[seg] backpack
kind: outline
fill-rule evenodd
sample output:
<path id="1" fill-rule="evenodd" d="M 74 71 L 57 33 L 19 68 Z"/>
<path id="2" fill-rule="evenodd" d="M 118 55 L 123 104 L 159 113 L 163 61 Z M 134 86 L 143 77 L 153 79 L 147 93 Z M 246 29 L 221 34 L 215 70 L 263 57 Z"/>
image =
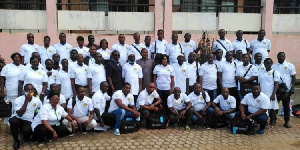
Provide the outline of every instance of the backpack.
<path id="1" fill-rule="evenodd" d="M 167 117 L 164 115 L 162 115 L 150 114 L 146 121 L 146 127 L 149 129 L 166 129 L 167 127 L 168 121 L 169 121 Z"/>
<path id="2" fill-rule="evenodd" d="M 251 132 L 253 129 L 254 131 L 254 127 L 250 124 L 251 122 L 244 120 L 240 118 L 235 118 L 231 120 L 230 129 L 230 131 L 234 134 L 247 134 Z"/>
<path id="3" fill-rule="evenodd" d="M 120 130 L 121 134 L 131 133 L 136 132 L 139 130 L 140 126 L 140 122 L 136 121 L 136 119 L 131 117 L 123 117 L 125 118 L 121 121 Z"/>

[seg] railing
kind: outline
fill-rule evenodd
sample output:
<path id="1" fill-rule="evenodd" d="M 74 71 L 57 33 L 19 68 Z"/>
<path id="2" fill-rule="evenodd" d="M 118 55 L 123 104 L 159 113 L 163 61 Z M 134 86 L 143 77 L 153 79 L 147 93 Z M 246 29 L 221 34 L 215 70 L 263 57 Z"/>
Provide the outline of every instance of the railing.
<path id="1" fill-rule="evenodd" d="M 152 9 L 154 12 L 154 4 L 128 4 L 110 3 L 57 3 L 57 9 L 60 10 L 77 10 L 96 11 L 102 11 L 109 12 L 107 11 L 125 12 L 148 12 Z"/>
<path id="2" fill-rule="evenodd" d="M 218 16 L 219 12 L 239 12 L 238 9 L 239 8 L 243 8 L 244 10 L 240 12 L 247 13 L 260 13 L 263 6 L 248 6 L 230 5 L 191 5 L 181 4 L 183 5 L 174 4 L 173 7 L 179 7 L 180 12 L 185 12 L 181 10 L 184 8 L 192 8 L 187 11 L 190 12 L 216 12 L 216 16 Z M 248 11 L 245 11 L 246 10 Z"/>
<path id="3" fill-rule="evenodd" d="M 0 9 L 8 9 L 25 10 L 46 10 L 46 0 L 37 0 L 36 2 L 30 1 L 30 0 L 26 2 L 26 0 L 22 1 L 0 1 Z"/>
<path id="4" fill-rule="evenodd" d="M 276 7 L 275 5 L 273 13 L 276 14 L 299 14 L 300 12 L 300 7 Z"/>

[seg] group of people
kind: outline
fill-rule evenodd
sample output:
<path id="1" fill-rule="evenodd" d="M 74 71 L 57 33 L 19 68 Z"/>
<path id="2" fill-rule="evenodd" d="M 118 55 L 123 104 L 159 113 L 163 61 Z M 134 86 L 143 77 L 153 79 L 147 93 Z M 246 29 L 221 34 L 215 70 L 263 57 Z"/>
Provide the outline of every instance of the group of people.
<path id="1" fill-rule="evenodd" d="M 72 136 L 78 128 L 84 134 L 98 125 L 114 126 L 114 135 L 120 135 L 120 124 L 124 117 L 131 117 L 139 121 L 145 120 L 152 114 L 167 114 L 171 125 L 181 122 L 189 132 L 191 123 L 197 124 L 209 120 L 215 116 L 223 116 L 230 120 L 238 116 L 245 120 L 256 120 L 260 126 L 258 133 L 263 134 L 270 116 L 270 126 L 274 126 L 276 122 L 276 111 L 278 107 L 278 101 L 276 94 L 279 83 L 285 82 L 288 87 L 290 95 L 282 100 L 284 110 L 284 127 L 290 128 L 289 104 L 290 96 L 294 93 L 295 77 L 296 73 L 294 65 L 286 61 L 285 52 L 279 52 L 277 56 L 278 62 L 274 64 L 272 59 L 267 57 L 271 47 L 271 42 L 265 38 L 265 30 L 260 30 L 257 38 L 250 43 L 244 38 L 241 30 L 236 32 L 237 39 L 232 42 L 225 38 L 225 29 L 218 30 L 219 38 L 213 44 L 213 53 L 207 54 L 207 62 L 199 65 L 196 44 L 191 38 L 191 33 L 186 33 L 183 41 L 179 44 L 177 34 L 171 35 L 172 43 L 168 43 L 164 38 L 164 30 L 158 30 L 157 35 L 158 39 L 151 43 L 151 36 L 145 36 L 145 44 L 141 43 L 139 33 L 133 33 L 134 44 L 126 45 L 124 33 L 118 36 L 119 43 L 115 44 L 109 49 L 107 40 L 102 39 L 99 45 L 94 44 L 94 35 L 88 35 L 88 43 L 85 47 L 83 36 L 77 36 L 78 47 L 74 48 L 67 42 L 65 33 L 59 33 L 59 42 L 51 47 L 49 35 L 44 37 L 44 46 L 39 46 L 34 43 L 34 37 L 32 33 L 27 34 L 28 43 L 21 46 L 20 53 L 14 53 L 10 56 L 13 62 L 4 66 L 1 72 L 1 96 L 12 102 L 12 116 L 5 119 L 10 128 L 15 142 L 14 149 L 20 148 L 19 129 L 23 132 L 24 141 L 36 140 L 40 147 L 45 141 L 52 140 L 68 135 Z M 242 88 L 244 83 L 251 83 L 252 92 L 247 92 Z M 4 86 L 8 90 L 4 93 Z"/>

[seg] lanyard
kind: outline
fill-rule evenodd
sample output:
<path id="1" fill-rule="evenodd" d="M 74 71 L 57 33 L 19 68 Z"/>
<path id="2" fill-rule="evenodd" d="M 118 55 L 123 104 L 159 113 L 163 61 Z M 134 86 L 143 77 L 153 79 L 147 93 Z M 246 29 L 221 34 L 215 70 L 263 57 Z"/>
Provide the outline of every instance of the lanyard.
<path id="1" fill-rule="evenodd" d="M 58 116 L 55 110 L 52 108 L 56 116 L 57 120 L 58 123 Z"/>
<path id="2" fill-rule="evenodd" d="M 261 63 L 257 69 L 258 72 L 259 70 L 262 65 Z"/>

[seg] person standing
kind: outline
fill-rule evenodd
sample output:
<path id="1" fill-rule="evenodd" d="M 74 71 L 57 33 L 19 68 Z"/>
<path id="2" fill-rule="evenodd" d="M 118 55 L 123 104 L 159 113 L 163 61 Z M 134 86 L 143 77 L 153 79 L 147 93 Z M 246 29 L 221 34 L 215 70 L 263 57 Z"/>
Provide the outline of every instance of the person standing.
<path id="1" fill-rule="evenodd" d="M 71 68 L 70 69 L 70 75 L 72 88 L 73 94 L 73 96 L 76 96 L 76 88 L 80 86 L 85 88 L 86 95 L 89 95 L 89 90 L 93 90 L 88 88 L 87 76 L 88 66 L 83 63 L 83 56 L 82 54 L 78 54 L 77 62 L 78 63 Z"/>
<path id="2" fill-rule="evenodd" d="M 44 45 L 39 47 L 38 52 L 40 54 L 41 60 L 41 62 L 44 66 L 45 64 L 45 60 L 50 59 L 52 59 L 52 55 L 56 53 L 56 49 L 54 47 L 50 46 L 50 38 L 49 36 L 45 36 L 44 39 Z"/>
<path id="3" fill-rule="evenodd" d="M 184 52 L 185 60 L 186 61 L 188 61 L 188 58 L 190 53 L 195 51 L 196 49 L 196 45 L 194 41 L 192 40 L 191 39 L 191 35 L 190 33 L 186 33 L 184 36 L 184 38 L 185 40 L 180 43 Z"/>
<path id="4" fill-rule="evenodd" d="M 66 59 L 62 59 L 61 64 L 62 64 L 62 68 L 63 69 L 59 70 L 59 74 L 60 90 L 62 95 L 64 95 L 67 101 L 73 97 L 73 93 L 70 75 L 69 73 L 70 73 L 69 65 L 68 64 L 68 60 Z"/>
<path id="5" fill-rule="evenodd" d="M 100 42 L 100 48 L 96 51 L 99 52 L 101 54 L 103 59 L 104 59 L 105 63 L 106 64 L 110 59 L 111 54 L 111 50 L 109 49 L 108 48 L 108 43 L 106 39 L 102 39 Z"/>
<path id="6" fill-rule="evenodd" d="M 27 65 L 25 64 L 30 64 L 30 58 L 33 52 L 38 52 L 39 45 L 38 47 L 38 45 L 34 43 L 34 35 L 32 33 L 28 33 L 27 36 L 27 41 L 28 41 L 27 43 L 22 45 L 20 49 L 20 53 L 22 57 L 22 59 L 20 60 L 22 60 L 21 64 Z"/>
<path id="7" fill-rule="evenodd" d="M 189 78 L 187 71 L 187 67 L 184 63 L 184 56 L 183 54 L 179 54 L 177 58 L 178 62 L 178 63 L 172 65 L 174 69 L 174 81 L 175 87 L 179 87 L 180 88 L 182 93 L 190 94 L 189 93 L 189 80 L 188 76 Z"/>
<path id="8" fill-rule="evenodd" d="M 233 49 L 234 51 L 238 50 L 242 50 L 242 54 L 249 54 L 250 52 L 250 43 L 245 39 L 243 39 L 243 32 L 242 30 L 238 30 L 236 33 L 236 38 L 237 36 L 236 41 L 235 39 L 232 43 Z"/>
<path id="9" fill-rule="evenodd" d="M 222 58 L 225 59 L 225 55 L 227 51 L 233 51 L 233 47 L 231 41 L 225 38 L 225 35 L 226 33 L 224 29 L 221 29 L 218 31 L 219 39 L 214 42 L 213 45 L 213 51 L 216 51 L 218 49 L 222 49 L 223 51 L 223 53 Z"/>
<path id="10" fill-rule="evenodd" d="M 156 54 L 166 54 L 166 48 L 168 44 L 169 43 L 165 40 L 164 39 L 164 31 L 161 29 L 160 28 L 157 32 L 158 39 L 152 43 L 151 55 L 151 59 L 154 59 Z"/>
<path id="11" fill-rule="evenodd" d="M 145 35 L 144 43 L 145 41 L 145 46 L 148 51 L 148 58 L 151 59 L 151 51 L 152 47 L 151 42 L 151 38 L 148 34 L 146 37 Z"/>
<path id="12" fill-rule="evenodd" d="M 80 36 L 78 36 L 76 40 L 77 40 L 78 46 L 79 47 L 74 48 L 79 52 L 77 53 L 81 54 L 85 57 L 89 56 L 89 48 L 85 46 L 84 45 L 84 37 Z"/>
<path id="13" fill-rule="evenodd" d="M 140 43 L 140 34 L 136 32 L 136 33 L 133 34 L 133 38 L 135 42 L 129 46 L 129 50 L 128 53 L 133 53 L 135 55 L 135 59 L 138 60 L 141 58 L 142 58 L 141 53 L 142 49 L 147 47 L 142 43 Z"/>
<path id="14" fill-rule="evenodd" d="M 94 64 L 95 62 L 95 56 L 97 52 L 97 48 L 96 45 L 92 45 L 91 47 L 90 45 L 89 54 L 89 55 L 85 57 L 84 58 L 84 64 L 88 66 Z M 104 62 L 103 59 L 102 61 Z"/>
<path id="15" fill-rule="evenodd" d="M 148 56 L 149 51 L 145 48 L 143 48 L 141 52 L 142 56 L 143 57 L 135 62 L 140 65 L 142 69 L 143 74 L 143 78 L 142 89 L 145 89 L 148 85 L 151 81 L 152 83 L 153 78 L 153 74 L 154 62 L 152 59 L 148 58 L 149 54 Z"/>
<path id="16" fill-rule="evenodd" d="M 172 43 L 168 44 L 166 50 L 166 55 L 169 56 L 170 63 L 171 65 L 179 63 L 178 62 L 177 57 L 181 54 L 185 53 L 184 52 L 184 50 L 183 50 L 181 45 L 179 44 L 181 43 L 177 43 L 178 39 L 178 35 L 176 34 L 172 34 Z"/>
<path id="17" fill-rule="evenodd" d="M 197 79 L 199 75 L 199 71 L 200 65 L 195 61 L 196 57 L 196 53 L 194 52 L 190 52 L 188 57 L 188 61 L 186 62 L 185 63 L 185 64 L 187 68 L 186 72 L 187 72 L 188 77 L 186 78 L 189 78 L 189 93 L 192 93 L 194 90 L 194 85 L 197 81 L 198 83 Z"/>
<path id="18" fill-rule="evenodd" d="M 120 56 L 120 52 L 118 51 L 113 51 L 111 54 L 111 60 L 107 62 L 106 67 L 105 65 L 106 73 L 106 77 L 109 84 L 109 90 L 108 92 L 111 97 L 115 91 L 123 89 L 122 88 L 122 67 L 119 61 Z"/>
<path id="19" fill-rule="evenodd" d="M 270 40 L 266 39 L 265 37 L 266 33 L 264 29 L 260 29 L 262 30 L 259 30 L 258 34 L 258 38 L 252 41 L 250 45 L 250 48 L 252 52 L 252 56 L 256 56 L 254 55 L 259 52 L 262 54 L 262 61 L 264 61 L 264 59 L 268 58 L 268 53 L 270 52 L 271 48 L 271 44 Z M 254 57 L 252 57 L 252 63 L 254 63 Z"/>
<path id="20" fill-rule="evenodd" d="M 112 47 L 112 51 L 116 51 L 115 50 L 119 51 L 120 57 L 119 62 L 122 64 L 120 65 L 124 65 L 127 61 L 128 53 L 129 49 L 129 45 L 125 43 L 125 36 L 124 34 L 120 34 L 118 37 L 119 43 L 113 45 Z"/>
<path id="21" fill-rule="evenodd" d="M 294 93 L 295 84 L 296 80 L 296 71 L 295 67 L 292 63 L 288 62 L 285 60 L 286 56 L 284 52 L 279 52 L 277 55 L 278 62 L 272 66 L 272 68 L 280 73 L 281 80 L 280 78 L 279 84 L 281 83 L 285 83 L 287 86 L 289 90 L 288 96 L 284 99 L 282 99 L 282 103 L 284 108 L 284 118 L 285 124 L 284 122 L 284 127 L 289 128 L 291 128 L 291 126 L 289 122 L 290 118 L 290 106 L 289 108 L 290 102 L 290 98 Z"/>
<path id="22" fill-rule="evenodd" d="M 65 33 L 60 33 L 59 35 L 59 39 L 60 43 L 55 44 L 54 47 L 59 55 L 60 55 L 60 61 L 65 58 L 68 59 L 70 58 L 70 51 L 74 48 L 71 45 L 66 42 L 66 37 Z"/>

